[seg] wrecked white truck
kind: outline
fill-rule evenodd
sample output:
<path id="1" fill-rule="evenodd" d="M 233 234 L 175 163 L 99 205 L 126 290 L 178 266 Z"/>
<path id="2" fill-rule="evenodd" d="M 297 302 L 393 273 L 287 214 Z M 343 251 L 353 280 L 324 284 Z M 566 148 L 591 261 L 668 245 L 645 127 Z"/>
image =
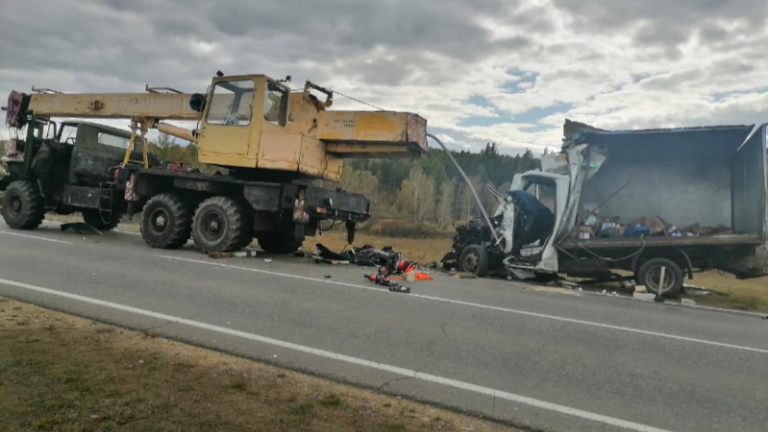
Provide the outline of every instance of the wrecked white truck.
<path id="1" fill-rule="evenodd" d="M 451 254 L 458 269 L 481 275 L 492 269 L 505 270 L 522 279 L 553 276 L 559 273 L 599 280 L 633 279 L 653 293 L 672 297 L 681 291 L 684 277 L 692 278 L 695 270 L 718 269 L 745 278 L 764 276 L 768 270 L 764 254 L 768 233 L 766 218 L 766 126 L 727 126 L 635 131 L 606 131 L 566 120 L 562 152 L 542 158 L 542 169 L 515 176 L 511 190 L 504 196 L 497 194 L 500 205 L 490 220 L 494 233 L 486 223 L 476 221 L 462 227 L 456 237 Z M 630 271 L 633 276 L 622 276 L 614 270 Z"/>

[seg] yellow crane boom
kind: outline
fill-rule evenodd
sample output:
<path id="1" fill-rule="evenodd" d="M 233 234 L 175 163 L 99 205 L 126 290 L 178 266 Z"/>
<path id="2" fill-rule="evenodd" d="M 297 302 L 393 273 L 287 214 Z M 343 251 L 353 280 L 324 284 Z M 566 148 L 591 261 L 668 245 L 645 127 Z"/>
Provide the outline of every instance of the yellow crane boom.
<path id="1" fill-rule="evenodd" d="M 293 92 L 283 83 L 262 75 L 215 76 L 206 95 L 171 92 L 159 93 L 147 87 L 148 93 L 70 94 L 53 93 L 26 95 L 14 92 L 9 99 L 8 125 L 22 125 L 27 115 L 47 118 L 60 117 L 121 119 L 130 119 L 133 132 L 130 143 L 139 142 L 146 154 L 146 131 L 150 128 L 197 143 L 199 147 L 198 158 L 201 163 L 244 168 L 293 171 L 312 177 L 339 180 L 343 159 L 353 157 L 415 157 L 427 150 L 426 120 L 414 113 L 382 111 L 329 111 L 333 96 L 331 91 L 307 82 L 303 91 Z M 164 120 L 197 122 L 194 131 L 160 122 Z M 128 163 L 130 148 L 123 163 Z M 316 94 L 326 95 L 322 102 Z"/>

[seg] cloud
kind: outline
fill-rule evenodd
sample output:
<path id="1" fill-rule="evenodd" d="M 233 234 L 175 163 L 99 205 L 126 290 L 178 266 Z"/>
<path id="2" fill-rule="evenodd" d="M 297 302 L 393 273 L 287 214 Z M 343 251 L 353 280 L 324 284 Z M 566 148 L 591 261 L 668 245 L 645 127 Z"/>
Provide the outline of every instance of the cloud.
<path id="1" fill-rule="evenodd" d="M 560 123 L 567 117 L 609 128 L 631 128 L 768 121 L 768 57 L 768 3 L 751 0 L 702 1 L 698 0 L 625 2 L 609 0 L 491 0 L 480 2 L 457 0 L 408 1 L 306 0 L 221 0 L 214 2 L 199 0 L 62 0 L 56 1 L 0 2 L 0 97 L 5 98 L 11 89 L 26 91 L 33 85 L 71 92 L 141 92 L 145 84 L 174 87 L 187 92 L 203 92 L 217 69 L 229 74 L 264 73 L 276 77 L 292 75 L 297 88 L 307 79 L 384 108 L 416 112 L 428 119 L 430 127 L 457 148 L 482 148 L 487 141 L 495 141 L 507 152 L 558 147 L 561 137 Z M 371 109 L 339 96 L 333 109 Z"/>

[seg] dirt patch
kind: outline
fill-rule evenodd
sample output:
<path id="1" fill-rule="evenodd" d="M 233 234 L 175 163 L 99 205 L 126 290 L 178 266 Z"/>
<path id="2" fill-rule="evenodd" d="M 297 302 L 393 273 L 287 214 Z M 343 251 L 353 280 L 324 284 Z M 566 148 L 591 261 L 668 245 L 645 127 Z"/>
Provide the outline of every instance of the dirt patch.
<path id="1" fill-rule="evenodd" d="M 136 332 L 0 298 L 0 430 L 112 431 L 116 430 L 139 431 L 153 430 L 238 431 L 250 430 L 279 431 L 307 430 L 312 431 L 413 431 L 420 430 L 493 431 L 512 430 L 507 427 L 394 397 L 387 396 L 305 375 Z"/>

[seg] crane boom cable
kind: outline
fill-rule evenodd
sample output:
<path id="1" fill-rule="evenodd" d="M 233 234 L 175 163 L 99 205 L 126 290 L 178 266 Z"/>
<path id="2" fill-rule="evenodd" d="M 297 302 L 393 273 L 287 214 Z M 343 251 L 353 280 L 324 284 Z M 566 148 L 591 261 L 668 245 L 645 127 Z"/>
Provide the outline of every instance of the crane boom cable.
<path id="1" fill-rule="evenodd" d="M 361 100 L 351 96 L 347 95 L 336 90 L 330 89 L 329 90 L 331 91 L 335 94 L 359 103 L 376 109 L 380 111 L 386 111 L 386 110 L 382 108 L 367 102 Z"/>

